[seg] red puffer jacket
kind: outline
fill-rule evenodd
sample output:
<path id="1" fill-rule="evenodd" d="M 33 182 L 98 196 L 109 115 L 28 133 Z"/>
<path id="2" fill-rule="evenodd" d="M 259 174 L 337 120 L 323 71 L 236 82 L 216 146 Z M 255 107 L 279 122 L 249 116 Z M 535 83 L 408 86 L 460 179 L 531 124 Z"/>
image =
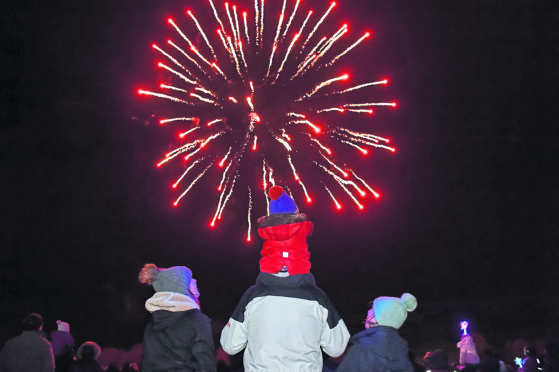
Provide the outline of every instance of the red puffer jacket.
<path id="1" fill-rule="evenodd" d="M 309 259 L 310 255 L 307 244 L 306 239 L 313 231 L 313 224 L 309 221 L 305 221 L 295 223 L 264 227 L 258 229 L 259 236 L 265 239 L 261 253 L 262 257 L 260 261 L 260 271 L 275 274 L 279 272 L 283 266 L 286 266 L 290 275 L 305 274 L 309 273 L 311 265 Z"/>

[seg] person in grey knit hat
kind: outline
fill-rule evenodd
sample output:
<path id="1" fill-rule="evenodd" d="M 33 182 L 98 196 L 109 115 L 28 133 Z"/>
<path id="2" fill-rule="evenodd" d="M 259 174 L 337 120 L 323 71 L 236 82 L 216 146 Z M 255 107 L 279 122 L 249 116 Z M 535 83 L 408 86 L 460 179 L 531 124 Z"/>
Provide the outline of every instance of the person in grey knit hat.
<path id="1" fill-rule="evenodd" d="M 357 372 L 369 371 L 374 372 L 413 372 L 413 367 L 408 356 L 409 349 L 407 341 L 400 336 L 398 331 L 407 318 L 408 312 L 416 310 L 417 302 L 415 296 L 405 292 L 401 297 L 379 297 L 374 300 L 371 308 L 368 312 L 365 324 L 366 329 L 352 336 L 350 340 L 351 345 L 336 371 L 342 372 L 346 371 Z"/>
<path id="2" fill-rule="evenodd" d="M 192 276 L 192 271 L 184 266 L 177 266 L 165 269 L 152 264 L 146 264 L 141 271 L 138 278 L 141 283 L 151 285 L 156 293 L 146 301 L 145 306 L 148 311 L 152 313 L 152 319 L 144 330 L 142 372 L 148 372 L 173 371 L 177 372 L 196 371 L 216 371 L 215 351 L 211 328 L 211 320 L 200 311 L 199 296 L 196 280 Z"/>

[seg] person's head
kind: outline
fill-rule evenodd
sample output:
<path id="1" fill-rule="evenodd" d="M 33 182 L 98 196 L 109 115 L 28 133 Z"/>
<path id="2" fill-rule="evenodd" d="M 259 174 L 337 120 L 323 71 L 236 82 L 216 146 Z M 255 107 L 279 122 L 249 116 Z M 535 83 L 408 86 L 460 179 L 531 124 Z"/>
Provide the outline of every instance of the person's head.
<path id="1" fill-rule="evenodd" d="M 387 326 L 397 329 L 399 329 L 407 318 L 407 313 L 415 310 L 417 306 L 417 299 L 412 294 L 404 293 L 400 298 L 394 297 L 379 297 L 374 300 L 371 308 L 368 312 L 365 324 L 366 329 L 367 328 L 378 325 Z"/>
<path id="2" fill-rule="evenodd" d="M 261 253 L 262 257 L 260 261 L 260 271 L 272 274 L 284 273 L 287 275 L 306 274 L 310 273 L 310 255 L 305 238 L 313 233 L 313 223 L 307 220 L 307 215 L 299 212 L 297 205 L 290 195 L 280 186 L 273 186 L 269 191 L 268 215 L 258 218 L 258 235 L 265 240 L 264 246 Z"/>
<path id="3" fill-rule="evenodd" d="M 529 356 L 535 357 L 537 356 L 537 352 L 535 348 L 536 347 L 530 346 L 525 346 L 523 350 L 524 354 L 527 357 L 531 357 Z"/>
<path id="4" fill-rule="evenodd" d="M 195 300 L 199 297 L 196 280 L 192 276 L 192 271 L 188 268 L 184 266 L 177 266 L 165 269 L 166 268 L 158 268 L 155 264 L 149 263 L 150 264 L 145 264 L 139 274 L 138 279 L 140 282 L 148 285 L 152 285 L 156 292 L 172 292 L 187 295 Z"/>
<path id="5" fill-rule="evenodd" d="M 138 367 L 136 363 L 126 361 L 128 362 L 125 362 L 122 368 L 122 372 L 131 372 L 138 371 Z"/>
<path id="6" fill-rule="evenodd" d="M 445 370 L 449 370 L 450 368 L 448 361 L 448 357 L 444 350 L 440 349 L 435 349 L 435 350 L 427 352 L 423 359 L 426 370 L 437 371 Z"/>
<path id="7" fill-rule="evenodd" d="M 37 313 L 31 313 L 24 318 L 22 322 L 23 324 L 23 330 L 35 331 L 39 331 L 42 329 L 43 325 L 43 319 L 41 315 Z"/>
<path id="8" fill-rule="evenodd" d="M 107 367 L 106 372 L 121 372 L 121 370 L 119 366 L 118 366 L 116 362 L 111 362 L 111 364 Z"/>
<path id="9" fill-rule="evenodd" d="M 97 343 L 90 341 L 81 344 L 76 353 L 76 358 L 86 361 L 96 360 L 101 353 L 101 349 Z"/>

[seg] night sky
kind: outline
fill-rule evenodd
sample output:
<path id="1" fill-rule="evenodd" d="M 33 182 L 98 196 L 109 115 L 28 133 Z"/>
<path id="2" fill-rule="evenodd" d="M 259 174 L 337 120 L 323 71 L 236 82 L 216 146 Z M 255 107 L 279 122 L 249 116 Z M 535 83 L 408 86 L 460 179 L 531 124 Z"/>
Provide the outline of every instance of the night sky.
<path id="1" fill-rule="evenodd" d="M 395 154 L 375 153 L 368 160 L 368 179 L 383 195 L 361 212 L 349 207 L 336 214 L 329 205 L 297 203 L 316 227 L 309 241 L 312 269 L 318 285 L 328 294 L 353 334 L 360 330 L 371 300 L 380 295 L 397 296 L 410 291 L 420 304 L 401 331 L 416 354 L 459 341 L 459 321 L 468 317 L 474 332 L 482 334 L 489 347 L 510 351 L 510 342 L 520 338 L 535 343 L 559 332 L 558 252 L 558 168 L 559 6 L 553 1 L 423 0 L 360 1 L 342 0 L 332 16 L 335 25 L 346 19 L 359 30 L 371 29 L 375 36 L 350 57 L 353 70 L 391 79 L 385 93 L 399 105 L 370 120 L 382 134 L 389 136 L 397 149 Z M 169 15 L 180 18 L 189 1 L 107 0 L 85 2 L 3 1 L 1 5 L 1 201 L 2 205 L 0 287 L 0 343 L 19 333 L 19 322 L 29 311 L 43 314 L 47 333 L 54 329 L 57 318 L 68 322 L 77 341 L 94 340 L 104 346 L 127 348 L 140 342 L 149 314 L 142 305 L 153 291 L 137 281 L 137 274 L 146 261 L 162 267 L 184 265 L 192 268 L 200 290 L 202 310 L 212 318 L 217 331 L 224 325 L 243 292 L 254 282 L 259 270 L 261 239 L 246 244 L 246 207 L 232 203 L 217 230 L 208 227 L 219 196 L 201 182 L 180 208 L 170 206 L 176 195 L 168 187 L 174 176 L 154 167 L 172 140 L 157 124 L 158 100 L 138 97 L 135 90 L 156 80 L 152 42 L 161 42 L 172 33 L 165 20 Z M 327 1 L 305 0 L 303 4 L 320 12 L 329 5 Z M 210 12 L 208 3 L 197 1 L 190 4 L 198 13 Z"/>

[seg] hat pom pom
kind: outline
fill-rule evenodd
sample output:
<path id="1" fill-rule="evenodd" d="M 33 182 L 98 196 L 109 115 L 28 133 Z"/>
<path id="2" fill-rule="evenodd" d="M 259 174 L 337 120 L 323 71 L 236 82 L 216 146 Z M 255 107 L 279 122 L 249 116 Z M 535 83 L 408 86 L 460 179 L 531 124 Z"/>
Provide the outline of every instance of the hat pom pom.
<path id="1" fill-rule="evenodd" d="M 283 194 L 284 193 L 284 189 L 280 186 L 273 186 L 269 191 L 269 195 L 272 200 L 276 200 L 280 198 Z"/>
<path id="2" fill-rule="evenodd" d="M 150 285 L 154 282 L 159 271 L 158 267 L 154 264 L 145 264 L 138 276 L 138 280 L 142 283 L 145 284 Z"/>
<path id="3" fill-rule="evenodd" d="M 417 301 L 416 297 L 409 293 L 405 293 L 401 296 L 400 300 L 405 307 L 408 312 L 411 312 L 415 310 L 417 306 Z"/>

